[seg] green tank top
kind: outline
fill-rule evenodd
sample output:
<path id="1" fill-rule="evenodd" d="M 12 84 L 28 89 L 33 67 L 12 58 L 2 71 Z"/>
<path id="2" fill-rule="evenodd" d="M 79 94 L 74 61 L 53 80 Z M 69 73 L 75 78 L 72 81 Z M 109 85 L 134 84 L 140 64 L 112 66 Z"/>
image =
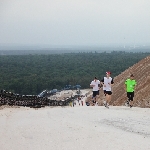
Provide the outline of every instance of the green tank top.
<path id="1" fill-rule="evenodd" d="M 129 92 L 133 92 L 136 84 L 138 83 L 134 80 L 128 79 L 125 81 L 126 87 L 126 91 Z"/>

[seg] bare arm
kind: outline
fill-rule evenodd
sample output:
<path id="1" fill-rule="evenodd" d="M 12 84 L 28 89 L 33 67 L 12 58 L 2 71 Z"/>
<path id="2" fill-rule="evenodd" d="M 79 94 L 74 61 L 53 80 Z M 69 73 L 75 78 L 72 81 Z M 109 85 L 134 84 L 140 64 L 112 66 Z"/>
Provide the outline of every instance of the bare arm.
<path id="1" fill-rule="evenodd" d="M 90 87 L 94 87 L 96 85 L 91 85 L 90 83 Z"/>

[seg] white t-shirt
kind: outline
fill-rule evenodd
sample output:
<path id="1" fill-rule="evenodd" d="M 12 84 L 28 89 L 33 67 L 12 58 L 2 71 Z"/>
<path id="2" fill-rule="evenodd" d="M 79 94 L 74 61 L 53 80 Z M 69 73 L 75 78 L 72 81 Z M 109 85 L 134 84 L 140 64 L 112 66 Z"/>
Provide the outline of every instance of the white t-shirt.
<path id="1" fill-rule="evenodd" d="M 96 80 L 93 80 L 90 85 L 95 85 L 93 87 L 93 91 L 98 91 L 99 90 L 99 86 L 97 86 L 101 83 L 100 82 L 99 80 L 94 81 Z"/>
<path id="2" fill-rule="evenodd" d="M 103 90 L 110 91 L 111 91 L 111 85 L 112 79 L 113 78 L 109 77 L 110 78 L 104 77 L 104 82 L 105 88 L 103 85 Z"/>

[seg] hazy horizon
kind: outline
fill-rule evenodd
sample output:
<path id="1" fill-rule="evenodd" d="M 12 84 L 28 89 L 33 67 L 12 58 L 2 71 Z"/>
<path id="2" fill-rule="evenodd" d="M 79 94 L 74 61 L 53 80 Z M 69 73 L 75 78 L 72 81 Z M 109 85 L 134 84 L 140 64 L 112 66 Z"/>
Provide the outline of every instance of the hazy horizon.
<path id="1" fill-rule="evenodd" d="M 142 50 L 147 49 L 145 50 L 150 51 L 150 45 L 104 45 L 98 46 L 94 45 L 88 46 L 89 45 L 82 46 L 72 45 L 68 46 L 70 45 L 52 45 L 54 46 L 50 45 L 25 45 L 9 44 L 0 44 L 0 50 L 101 50 L 99 51 L 103 50 L 107 50 L 106 49 L 111 51 L 112 50 L 121 50 L 126 51 L 131 50 L 135 50 L 135 51 L 139 49 L 144 49 Z"/>
<path id="2" fill-rule="evenodd" d="M 150 8 L 150 0 L 132 0 L 128 1 L 124 0 L 113 0 L 109 1 L 103 0 L 84 0 L 80 1 L 66 0 L 61 1 L 61 0 L 54 1 L 50 0 L 31 0 L 33 1 L 25 0 L 11 0 L 9 1 L 0 1 L 0 20 L 1 18 L 0 27 L 0 49 L 4 48 L 9 49 L 9 47 L 28 47 L 47 48 L 54 47 L 58 48 L 65 47 L 87 47 L 116 46 L 120 46 L 124 47 L 129 45 L 133 47 L 136 46 L 150 46 L 150 18 Z"/>

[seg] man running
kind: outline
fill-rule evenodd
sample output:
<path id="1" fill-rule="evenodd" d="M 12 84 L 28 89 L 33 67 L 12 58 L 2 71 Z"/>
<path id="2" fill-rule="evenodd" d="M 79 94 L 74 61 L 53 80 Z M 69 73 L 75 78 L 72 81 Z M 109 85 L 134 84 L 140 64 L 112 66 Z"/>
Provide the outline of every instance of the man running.
<path id="1" fill-rule="evenodd" d="M 93 106 L 95 104 L 96 106 L 96 95 L 99 95 L 99 87 L 100 81 L 96 79 L 98 78 L 96 76 L 92 82 L 91 81 L 90 87 L 94 88 L 93 89 L 93 97 L 92 95 Z"/>
<path id="2" fill-rule="evenodd" d="M 112 72 L 107 71 L 109 72 L 106 72 L 106 77 L 104 77 L 101 81 L 102 86 L 103 84 L 103 90 L 105 95 L 105 99 L 104 106 L 107 108 L 109 108 L 109 104 L 111 100 L 112 90 L 112 88 L 111 88 L 114 82 L 113 81 L 112 77 L 110 77 L 111 73 Z"/>
<path id="3" fill-rule="evenodd" d="M 129 80 L 128 78 L 125 82 L 125 89 L 127 93 L 127 97 L 128 99 L 126 103 L 127 106 L 130 106 L 131 109 L 133 106 L 133 104 L 134 90 L 137 83 L 135 79 L 134 81 L 134 76 L 135 75 L 131 74 Z"/>

